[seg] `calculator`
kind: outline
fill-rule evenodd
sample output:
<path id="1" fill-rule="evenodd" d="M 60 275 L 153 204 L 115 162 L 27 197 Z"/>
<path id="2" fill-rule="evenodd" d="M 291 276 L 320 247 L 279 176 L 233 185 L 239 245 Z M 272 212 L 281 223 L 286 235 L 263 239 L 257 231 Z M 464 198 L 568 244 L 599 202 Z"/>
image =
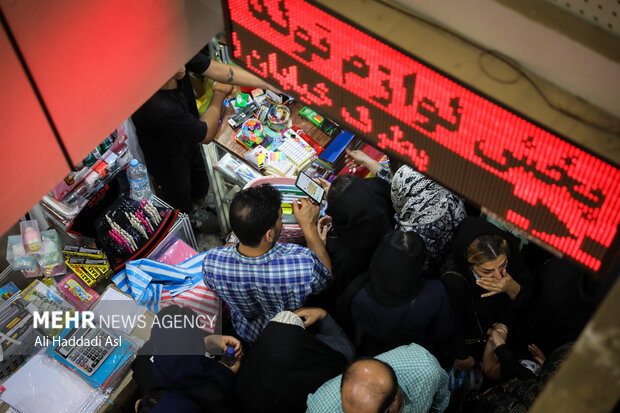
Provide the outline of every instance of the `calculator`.
<path id="1" fill-rule="evenodd" d="M 63 358 L 77 370 L 88 376 L 92 376 L 114 350 L 115 346 L 113 343 L 117 342 L 116 336 L 110 332 L 102 328 L 74 328 L 63 338 L 68 341 L 70 338 L 75 337 L 76 343 L 79 338 L 92 342 L 94 338 L 96 345 L 59 345 L 54 351 Z"/>

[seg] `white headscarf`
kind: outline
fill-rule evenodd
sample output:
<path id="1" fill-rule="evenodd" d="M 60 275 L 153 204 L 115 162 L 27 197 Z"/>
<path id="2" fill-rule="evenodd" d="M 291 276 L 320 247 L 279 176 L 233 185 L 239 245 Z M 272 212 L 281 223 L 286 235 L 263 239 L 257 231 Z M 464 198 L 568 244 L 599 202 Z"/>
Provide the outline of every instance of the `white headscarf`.
<path id="1" fill-rule="evenodd" d="M 283 311 L 278 313 L 275 317 L 270 320 L 272 322 L 277 322 L 285 324 L 297 325 L 305 329 L 304 322 L 299 316 L 292 312 L 288 311 Z"/>

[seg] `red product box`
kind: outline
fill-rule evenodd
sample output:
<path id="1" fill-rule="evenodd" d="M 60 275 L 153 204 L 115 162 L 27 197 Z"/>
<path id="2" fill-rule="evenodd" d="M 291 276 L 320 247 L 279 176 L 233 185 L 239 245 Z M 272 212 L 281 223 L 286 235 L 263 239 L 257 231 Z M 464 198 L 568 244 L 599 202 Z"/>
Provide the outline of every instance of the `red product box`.
<path id="1" fill-rule="evenodd" d="M 388 159 L 387 155 L 368 144 L 364 144 L 364 146 L 360 150 L 369 156 L 373 159 L 379 162 L 384 162 Z M 370 171 L 364 167 L 360 167 L 356 168 L 354 174 L 350 169 L 345 166 L 336 175 L 342 175 L 349 174 L 358 176 L 361 178 L 365 178 L 370 175 Z"/>
<path id="2" fill-rule="evenodd" d="M 94 303 L 98 300 L 99 294 L 94 290 L 83 283 L 76 275 L 71 273 L 62 279 L 58 285 L 58 288 L 62 295 L 78 310 L 83 311 L 90 309 Z"/>
<path id="3" fill-rule="evenodd" d="M 318 157 L 325 149 L 309 135 L 298 126 L 294 124 L 290 128 L 297 134 L 312 147 L 315 151 Z"/>

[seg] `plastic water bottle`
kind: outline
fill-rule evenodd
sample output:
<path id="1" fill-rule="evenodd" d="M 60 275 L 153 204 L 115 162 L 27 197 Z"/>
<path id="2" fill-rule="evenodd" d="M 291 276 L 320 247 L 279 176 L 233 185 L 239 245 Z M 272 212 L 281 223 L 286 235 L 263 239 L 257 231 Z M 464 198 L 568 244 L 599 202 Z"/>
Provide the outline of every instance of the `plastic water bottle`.
<path id="1" fill-rule="evenodd" d="M 152 196 L 152 192 L 150 187 L 147 169 L 145 165 L 139 163 L 137 159 L 132 159 L 127 170 L 127 175 L 130 187 L 130 198 L 133 200 L 150 199 Z"/>
<path id="2" fill-rule="evenodd" d="M 237 359 L 235 356 L 235 351 L 234 347 L 227 347 L 227 351 L 222 356 L 220 361 L 229 367 L 234 365 L 236 363 Z"/>

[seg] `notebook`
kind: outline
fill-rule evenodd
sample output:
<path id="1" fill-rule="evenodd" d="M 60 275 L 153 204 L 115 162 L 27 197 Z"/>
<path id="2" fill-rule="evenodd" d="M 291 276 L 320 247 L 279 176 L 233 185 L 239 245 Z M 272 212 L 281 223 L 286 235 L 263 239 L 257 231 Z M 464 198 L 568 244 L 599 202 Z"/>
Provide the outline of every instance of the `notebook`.
<path id="1" fill-rule="evenodd" d="M 310 145 L 291 129 L 287 129 L 282 133 L 286 140 L 278 147 L 278 151 L 285 153 L 288 159 L 297 166 L 297 169 L 302 170 L 312 162 L 316 157 L 316 152 Z"/>

